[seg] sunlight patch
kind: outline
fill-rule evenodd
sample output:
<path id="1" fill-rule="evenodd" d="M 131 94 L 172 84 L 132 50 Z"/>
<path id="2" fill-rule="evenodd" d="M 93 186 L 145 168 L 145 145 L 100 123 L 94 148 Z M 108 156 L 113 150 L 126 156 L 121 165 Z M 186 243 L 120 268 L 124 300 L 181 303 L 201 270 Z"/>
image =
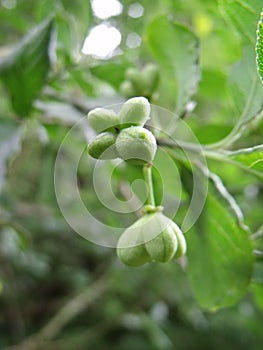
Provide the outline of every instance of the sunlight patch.
<path id="1" fill-rule="evenodd" d="M 101 19 L 106 19 L 110 17 L 120 15 L 122 12 L 123 7 L 121 3 L 117 0 L 93 0 L 92 3 L 92 9 L 96 17 L 100 18 Z"/>
<path id="2" fill-rule="evenodd" d="M 117 48 L 121 41 L 121 34 L 119 30 L 112 26 L 103 24 L 96 26 L 91 30 L 89 34 L 86 38 L 81 52 L 87 55 L 92 55 L 96 56 L 100 58 L 106 58 L 112 55 L 113 51 Z"/>

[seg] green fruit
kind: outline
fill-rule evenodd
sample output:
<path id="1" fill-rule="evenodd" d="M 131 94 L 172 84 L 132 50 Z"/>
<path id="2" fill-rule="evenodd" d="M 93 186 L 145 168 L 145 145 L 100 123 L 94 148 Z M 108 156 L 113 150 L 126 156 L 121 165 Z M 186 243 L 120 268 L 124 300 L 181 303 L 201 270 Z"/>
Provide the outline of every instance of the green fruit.
<path id="1" fill-rule="evenodd" d="M 120 89 L 121 93 L 125 96 L 129 98 L 134 97 L 132 96 L 136 96 L 136 92 L 134 88 L 132 83 L 130 81 L 126 80 L 121 84 Z"/>
<path id="2" fill-rule="evenodd" d="M 146 98 L 142 97 L 135 97 L 126 101 L 123 105 L 120 111 L 119 116 L 121 127 L 122 128 L 128 127 L 133 125 L 136 126 L 143 126 L 149 118 L 150 116 L 150 106 L 149 102 Z"/>
<path id="3" fill-rule="evenodd" d="M 88 147 L 88 152 L 93 158 L 100 159 L 113 159 L 118 157 L 116 150 L 115 144 L 117 135 L 111 132 L 103 132 L 95 137 L 89 144 Z"/>
<path id="4" fill-rule="evenodd" d="M 142 127 L 137 126 L 133 126 L 128 128 L 121 130 L 117 137 L 116 142 L 116 149 L 119 156 L 123 160 L 131 162 L 135 164 L 142 164 L 147 163 L 152 161 L 155 155 L 157 149 L 156 140 L 153 134 L 148 130 Z"/>
<path id="5" fill-rule="evenodd" d="M 183 233 L 179 227 L 172 221 L 171 222 L 171 226 L 177 239 L 178 243 L 178 247 L 174 257 L 176 259 L 186 254 L 187 248 L 186 241 Z"/>
<path id="6" fill-rule="evenodd" d="M 125 86 L 126 91 L 130 91 L 134 90 L 132 94 L 126 94 L 126 96 L 142 95 L 150 98 L 157 86 L 159 79 L 159 72 L 158 68 L 154 63 L 147 64 L 142 70 L 132 67 L 132 68 L 127 69 L 125 77 L 126 77 L 126 81 L 130 82 L 129 89 L 127 84 Z"/>
<path id="7" fill-rule="evenodd" d="M 170 224 L 169 226 L 162 231 L 159 235 L 150 241 L 149 240 L 146 244 L 145 242 L 145 247 L 149 255 L 152 259 L 153 260 L 159 262 L 166 262 L 172 259 L 174 256 L 177 250 L 178 244 L 176 236 Z"/>
<path id="8" fill-rule="evenodd" d="M 88 120 L 92 128 L 98 133 L 108 130 L 114 130 L 114 127 L 117 127 L 119 123 L 119 119 L 117 115 L 114 111 L 102 108 L 95 108 L 88 113 Z"/>
<path id="9" fill-rule="evenodd" d="M 126 229 L 120 237 L 117 246 L 117 254 L 124 264 L 131 266 L 139 266 L 151 261 L 166 262 L 176 257 L 177 258 L 186 253 L 186 246 L 183 234 L 178 226 L 170 219 L 164 215 L 159 211 L 150 213 L 146 213 L 132 225 Z"/>
<path id="10" fill-rule="evenodd" d="M 148 64 L 144 69 L 142 73 L 142 76 L 143 74 L 146 90 L 146 95 L 151 96 L 155 89 L 156 89 L 159 79 L 159 72 L 158 67 L 154 64 Z"/>
<path id="11" fill-rule="evenodd" d="M 126 79 L 131 82 L 136 92 L 137 91 L 139 94 L 142 89 L 142 86 L 144 86 L 144 83 L 143 78 L 140 70 L 139 69 L 132 67 L 130 68 L 128 68 L 125 75 Z"/>
<path id="12" fill-rule="evenodd" d="M 120 259 L 125 265 L 135 267 L 140 266 L 150 261 L 151 260 L 145 248 L 144 244 L 143 244 L 132 247 L 123 248 L 117 247 L 117 254 Z"/>

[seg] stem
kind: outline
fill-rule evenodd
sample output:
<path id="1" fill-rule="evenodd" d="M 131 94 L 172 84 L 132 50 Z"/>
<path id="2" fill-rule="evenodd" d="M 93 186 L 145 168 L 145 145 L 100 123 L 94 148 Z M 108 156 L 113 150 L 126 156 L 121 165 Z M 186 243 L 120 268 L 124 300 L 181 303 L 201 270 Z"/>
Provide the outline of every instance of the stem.
<path id="1" fill-rule="evenodd" d="M 263 224 L 255 233 L 251 235 L 251 239 L 254 240 L 259 239 L 263 237 Z"/>
<path id="2" fill-rule="evenodd" d="M 263 178 L 263 175 L 258 171 L 250 168 L 241 163 L 227 157 L 228 155 L 228 151 L 224 150 L 211 150 L 206 147 L 208 146 L 195 145 L 195 144 L 184 142 L 186 143 L 181 143 L 181 146 L 176 143 L 172 141 L 166 140 L 157 140 L 159 146 L 162 146 L 174 149 L 178 148 L 183 147 L 184 150 L 197 154 L 202 154 L 205 158 L 218 161 L 227 163 L 231 165 L 236 166 L 245 171 L 260 178 Z"/>
<path id="3" fill-rule="evenodd" d="M 144 177 L 146 182 L 147 186 L 148 193 L 147 204 L 155 207 L 155 202 L 153 185 L 152 178 L 152 165 L 151 163 L 147 163 L 143 168 Z"/>

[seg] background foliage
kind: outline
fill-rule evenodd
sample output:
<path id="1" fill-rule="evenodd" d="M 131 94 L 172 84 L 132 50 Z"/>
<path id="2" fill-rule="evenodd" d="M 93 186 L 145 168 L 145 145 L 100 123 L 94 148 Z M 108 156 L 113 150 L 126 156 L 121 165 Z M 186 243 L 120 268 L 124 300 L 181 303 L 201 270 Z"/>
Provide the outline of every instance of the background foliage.
<path id="1" fill-rule="evenodd" d="M 140 1 L 145 13 L 136 19 L 128 15 L 134 0 L 122 1 L 123 13 L 103 21 L 95 16 L 89 1 L 47 0 L 1 0 L 0 5 L 0 220 L 0 306 L 0 347 L 4 348 L 17 344 L 13 349 L 88 349 L 178 349 L 261 349 L 263 344 L 262 325 L 263 310 L 262 215 L 263 186 L 262 146 L 263 126 L 262 119 L 263 89 L 256 67 L 256 31 L 263 2 L 256 0 L 181 1 L 177 0 Z M 71 127 L 94 107 L 125 101 L 121 88 L 127 68 L 134 67 L 140 68 L 151 62 L 159 67 L 160 81 L 150 101 L 174 112 L 189 125 L 201 144 L 208 164 L 209 172 L 197 163 L 200 147 L 188 148 L 201 179 L 209 178 L 209 189 L 206 203 L 198 221 L 186 234 L 188 245 L 187 259 L 165 264 L 153 264 L 137 269 L 125 267 L 117 260 L 115 250 L 94 245 L 74 233 L 64 219 L 57 205 L 53 181 L 55 160 L 61 141 Z M 162 139 L 163 145 L 177 166 L 183 186 L 182 198 L 178 195 L 176 181 L 160 152 L 155 161 L 164 164 L 163 190 L 182 202 L 174 220 L 181 225 L 191 201 L 192 171 L 185 156 L 174 146 Z M 135 214 L 119 215 L 101 206 L 92 187 L 93 161 L 85 155 L 79 164 L 78 179 L 81 196 L 94 215 L 109 225 L 127 226 L 137 219 Z M 101 22 L 110 23 L 121 31 L 122 41 L 115 54 L 104 59 L 84 55 L 81 50 L 85 38 L 91 28 Z M 114 172 L 112 182 L 119 197 L 125 199 L 125 190 L 133 180 L 143 175 L 135 165 Z M 78 130 L 69 144 L 65 159 L 77 157 L 93 133 L 88 126 L 86 131 Z M 141 45 L 131 48 L 126 44 L 130 32 L 142 38 Z M 160 178 L 155 173 L 157 200 L 161 201 Z M 63 182 L 66 191 L 69 184 L 66 176 Z"/>

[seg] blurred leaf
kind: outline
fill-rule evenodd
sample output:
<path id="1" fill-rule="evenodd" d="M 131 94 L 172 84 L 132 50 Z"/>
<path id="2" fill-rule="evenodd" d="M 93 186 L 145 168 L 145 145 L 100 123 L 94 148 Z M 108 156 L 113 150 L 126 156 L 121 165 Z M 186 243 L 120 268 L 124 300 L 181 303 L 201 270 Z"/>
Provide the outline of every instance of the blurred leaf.
<path id="1" fill-rule="evenodd" d="M 21 137 L 21 130 L 19 129 L 18 128 L 16 124 L 9 121 L 1 120 L 0 119 L 1 124 L 0 133 L 0 193 L 3 186 L 5 180 L 6 172 L 6 163 L 9 158 L 16 152 L 20 151 Z"/>
<path id="2" fill-rule="evenodd" d="M 212 148 L 223 148 L 227 147 L 240 137 L 242 135 L 242 131 L 246 130 L 247 124 L 252 122 L 263 110 L 263 101 L 262 97 L 263 93 L 263 86 L 258 78 L 255 61 L 255 50 L 253 45 L 246 45 L 243 49 L 243 55 L 240 61 L 234 65 L 229 75 L 228 84 L 228 90 L 231 106 L 229 109 L 228 113 L 232 114 L 232 118 L 236 120 L 235 125 L 231 132 L 223 139 L 216 143 L 212 144 Z"/>
<path id="3" fill-rule="evenodd" d="M 237 302 L 246 292 L 251 278 L 253 261 L 252 248 L 247 232 L 241 228 L 233 210 L 228 201 L 219 196 L 213 184 L 210 184 L 207 200 L 203 211 L 196 225 L 187 237 L 189 265 L 188 270 L 190 280 L 194 294 L 197 300 L 202 307 L 207 309 L 214 310 L 229 306 Z"/>
<path id="4" fill-rule="evenodd" d="M 1 46 L 4 45 L 9 45 L 10 41 L 10 39 L 16 37 L 16 35 L 15 34 L 24 32 L 28 24 L 24 19 L 22 15 L 18 16 L 18 13 L 15 11 L 9 11 L 8 9 L 4 10 L 3 11 L 1 7 L 0 16 L 0 21 L 1 25 L 0 38 Z"/>
<path id="5" fill-rule="evenodd" d="M 215 70 L 209 69 L 203 69 L 202 72 L 202 78 L 200 82 L 198 93 L 198 97 L 200 95 L 205 99 L 207 103 L 213 101 L 213 103 L 218 102 L 218 100 L 224 102 L 224 99 L 226 99 L 226 75 L 224 74 L 215 68 Z"/>
<path id="6" fill-rule="evenodd" d="M 33 201 L 36 209 L 37 209 L 36 198 L 39 180 L 42 172 L 42 161 L 44 154 L 42 153 L 43 145 L 39 137 L 38 131 L 39 129 L 38 124 L 30 120 L 23 129 L 23 139 L 21 143 L 21 148 L 19 153 L 10 163 L 8 177 L 7 188 L 10 189 L 10 197 L 17 202 L 22 201 Z M 33 220 L 34 215 L 32 217 Z"/>
<path id="7" fill-rule="evenodd" d="M 70 73 L 71 77 L 75 84 L 76 82 L 85 95 L 91 97 L 89 96 L 95 97 L 94 84 L 94 79 L 92 78 L 90 73 L 82 69 L 73 69 Z"/>
<path id="8" fill-rule="evenodd" d="M 258 23 L 257 36 L 256 50 L 257 58 L 256 56 L 258 72 L 262 82 L 263 80 L 263 12 L 262 12 Z"/>
<path id="9" fill-rule="evenodd" d="M 175 105 L 175 112 L 179 115 L 184 114 L 186 106 L 195 92 L 200 79 L 200 74 L 198 60 L 198 41 L 194 34 L 186 27 L 180 24 L 169 21 L 166 17 L 161 16 L 157 18 L 149 25 L 146 40 L 156 60 L 159 64 L 161 68 L 161 81 L 162 81 L 164 97 L 169 101 L 167 108 L 170 104 Z"/>
<path id="10" fill-rule="evenodd" d="M 259 145 L 250 148 L 242 149 L 228 153 L 228 156 L 232 159 L 245 165 L 259 172 L 263 177 L 263 145 Z"/>
<path id="11" fill-rule="evenodd" d="M 152 344 L 152 348 L 158 350 L 168 350 L 173 349 L 173 345 L 171 341 L 167 335 L 155 321 L 150 317 L 146 314 L 141 314 L 141 318 L 142 326 L 147 334 L 148 334 L 149 339 Z"/>
<path id="12" fill-rule="evenodd" d="M 207 144 L 219 141 L 223 138 L 225 137 L 231 132 L 232 128 L 231 126 L 225 124 L 213 123 L 205 125 L 200 125 L 200 120 L 195 120 L 195 124 L 192 125 L 195 126 L 195 134 L 201 144 Z"/>
<path id="13" fill-rule="evenodd" d="M 91 24 L 92 20 L 92 16 L 91 3 L 90 1 L 75 0 L 74 3 L 70 0 L 61 0 L 61 4 L 62 3 L 65 10 L 69 15 L 74 16 L 74 22 L 75 22 L 74 26 L 76 26 L 77 36 L 74 38 L 76 42 L 74 43 L 78 46 L 78 50 L 80 50 L 80 47 L 84 41 L 85 37 L 85 36 L 88 32 L 88 29 Z"/>
<path id="14" fill-rule="evenodd" d="M 55 166 L 56 152 L 52 151 L 53 150 L 47 148 L 45 152 L 46 154 L 44 160 L 43 158 L 41 173 L 39 181 L 39 187 L 38 200 L 42 203 L 50 206 L 50 207 L 56 203 L 56 199 L 54 185 L 54 170 Z"/>
<path id="15" fill-rule="evenodd" d="M 21 250 L 22 251 L 26 249 L 28 245 L 27 237 L 24 235 L 19 234 L 14 227 L 8 226 L 4 226 L 1 231 L 0 239 L 1 243 L 1 253 L 7 256 L 13 257 L 17 257 L 17 256 Z"/>
<path id="16" fill-rule="evenodd" d="M 14 48 L 11 53 L 4 57 L 0 61 L 0 78 L 4 83 L 9 93 L 13 110 L 22 117 L 28 117 L 31 109 L 33 100 L 37 97 L 46 80 L 46 78 L 50 68 L 50 45 L 52 37 L 53 21 L 49 19 L 43 22 L 27 34 Z"/>
<path id="17" fill-rule="evenodd" d="M 253 274 L 252 279 L 253 283 L 259 284 L 263 286 L 263 261 L 256 261 L 254 265 Z"/>
<path id="18" fill-rule="evenodd" d="M 263 106 L 263 102 L 262 98 L 263 92 L 263 87 L 258 78 L 256 73 L 255 60 L 255 56 L 254 49 L 250 46 L 244 50 L 243 57 L 234 67 L 230 75 L 229 80 L 229 85 L 230 85 L 234 111 L 241 116 L 238 124 L 243 124 L 247 123 L 261 111 Z"/>
<path id="19" fill-rule="evenodd" d="M 220 8 L 227 18 L 232 24 L 240 35 L 243 40 L 245 39 L 250 41 L 254 46 L 255 40 L 255 36 L 256 26 L 258 18 L 258 14 L 259 14 L 262 8 L 262 2 L 255 0 L 219 0 Z"/>
<path id="20" fill-rule="evenodd" d="M 126 62 L 120 61 L 122 62 L 111 62 L 101 63 L 95 66 L 90 68 L 91 72 L 98 78 L 107 82 L 116 89 L 118 89 L 120 85 L 124 80 L 126 70 L 129 66 Z"/>
<path id="21" fill-rule="evenodd" d="M 70 16 L 70 14 L 62 10 L 57 12 L 56 19 L 57 40 L 58 44 L 57 51 L 58 59 L 62 61 L 66 65 L 72 64 L 72 59 L 74 55 L 79 47 L 76 48 L 76 42 L 75 38 L 76 36 L 76 31 L 74 17 Z"/>
<path id="22" fill-rule="evenodd" d="M 40 2 L 36 4 L 35 15 L 35 16 L 38 21 L 38 22 L 42 22 L 44 19 L 49 17 L 55 13 L 57 9 L 61 8 L 60 4 L 60 0 L 59 1 L 45 0 L 41 0 L 41 4 Z M 27 10 L 24 6 L 23 8 L 25 12 Z"/>
<path id="23" fill-rule="evenodd" d="M 262 282 L 260 283 L 253 283 L 251 287 L 253 295 L 255 301 L 257 306 L 262 310 L 263 310 L 263 284 Z"/>

